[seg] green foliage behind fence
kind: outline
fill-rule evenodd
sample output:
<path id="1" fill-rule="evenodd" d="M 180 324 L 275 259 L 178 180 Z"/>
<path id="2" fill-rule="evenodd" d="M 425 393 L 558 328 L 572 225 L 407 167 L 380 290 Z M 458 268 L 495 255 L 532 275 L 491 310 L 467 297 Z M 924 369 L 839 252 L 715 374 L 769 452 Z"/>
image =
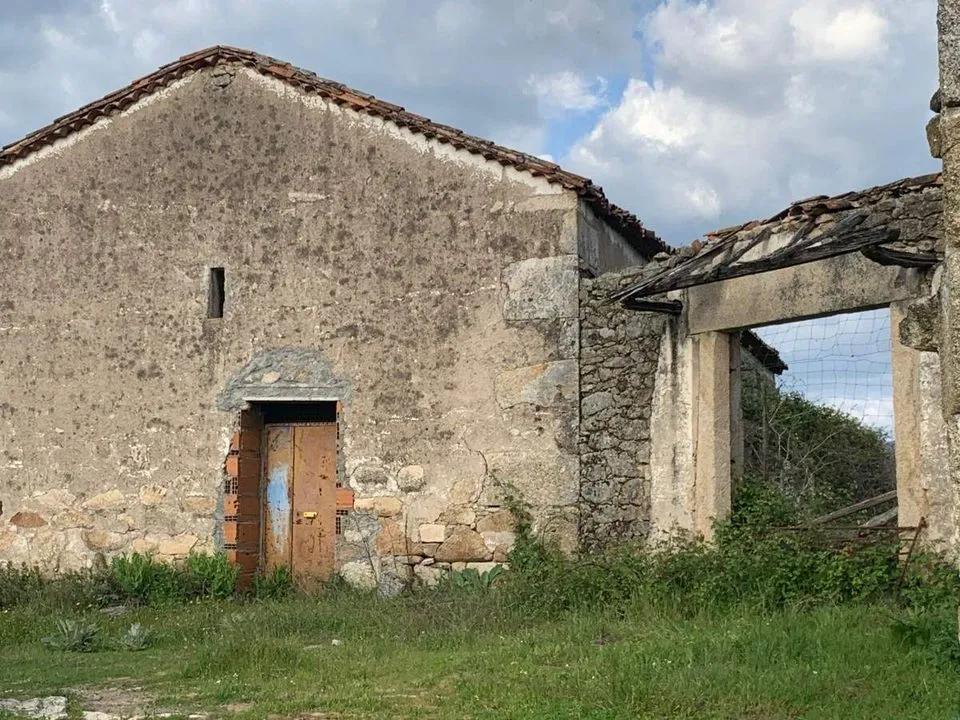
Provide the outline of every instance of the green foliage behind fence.
<path id="1" fill-rule="evenodd" d="M 753 373 L 743 373 L 742 399 L 744 430 L 744 483 L 758 485 L 781 496 L 785 502 L 782 507 L 784 524 L 810 518 L 895 488 L 895 450 L 886 433 L 834 408 L 815 403 L 796 392 L 779 390 Z"/>

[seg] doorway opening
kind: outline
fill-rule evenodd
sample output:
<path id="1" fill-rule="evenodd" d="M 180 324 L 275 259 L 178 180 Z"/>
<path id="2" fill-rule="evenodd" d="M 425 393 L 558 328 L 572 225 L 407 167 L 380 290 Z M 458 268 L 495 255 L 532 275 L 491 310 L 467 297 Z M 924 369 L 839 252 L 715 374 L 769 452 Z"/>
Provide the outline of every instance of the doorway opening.
<path id="1" fill-rule="evenodd" d="M 340 518 L 353 507 L 353 493 L 341 486 L 339 469 L 340 403 L 336 401 L 252 401 L 240 415 L 240 430 L 235 434 L 225 466 L 226 473 L 223 534 L 225 551 L 241 568 L 241 582 L 247 585 L 256 572 L 268 572 L 286 566 L 300 584 L 326 580 L 336 569 L 336 549 Z"/>
<path id="2" fill-rule="evenodd" d="M 750 332 L 762 342 L 755 354 L 742 344 L 739 368 L 739 398 L 733 393 L 734 402 L 739 401 L 739 423 L 733 418 L 732 458 L 735 475 L 733 504 L 735 513 L 751 497 L 782 514 L 778 524 L 791 525 L 835 519 L 845 525 L 896 526 L 897 514 L 890 309 L 885 308 L 753 328 Z M 770 353 L 781 361 L 778 373 L 770 372 Z M 860 504 L 862 509 L 845 514 L 844 510 Z"/>
<path id="3" fill-rule="evenodd" d="M 261 526 L 262 568 L 268 572 L 287 566 L 299 582 L 328 579 L 336 568 L 336 549 L 338 466 L 338 404 L 331 402 L 276 402 L 256 404 L 263 426 L 261 490 Z"/>

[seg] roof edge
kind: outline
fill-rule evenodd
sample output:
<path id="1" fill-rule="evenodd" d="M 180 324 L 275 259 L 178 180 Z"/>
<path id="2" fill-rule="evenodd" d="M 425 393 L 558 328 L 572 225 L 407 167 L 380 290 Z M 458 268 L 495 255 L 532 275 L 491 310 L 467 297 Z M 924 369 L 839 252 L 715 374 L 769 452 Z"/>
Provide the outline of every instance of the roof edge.
<path id="1" fill-rule="evenodd" d="M 629 242 L 634 249 L 648 259 L 661 252 L 674 252 L 651 230 L 647 229 L 635 215 L 611 203 L 600 188 L 587 178 L 564 170 L 559 165 L 463 132 L 408 111 L 403 107 L 379 99 L 280 60 L 232 46 L 216 45 L 185 55 L 128 85 L 55 120 L 51 123 L 0 149 L 0 167 L 12 164 L 61 139 L 92 125 L 101 119 L 123 111 L 142 99 L 192 73 L 224 63 L 238 63 L 303 91 L 314 94 L 356 111 L 384 119 L 423 136 L 530 174 L 573 191 L 591 206 L 598 215 Z"/>

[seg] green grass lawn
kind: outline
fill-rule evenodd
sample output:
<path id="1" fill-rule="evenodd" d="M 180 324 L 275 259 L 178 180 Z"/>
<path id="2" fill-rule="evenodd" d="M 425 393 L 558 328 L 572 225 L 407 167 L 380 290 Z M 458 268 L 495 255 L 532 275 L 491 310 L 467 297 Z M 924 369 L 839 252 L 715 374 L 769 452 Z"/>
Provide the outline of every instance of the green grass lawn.
<path id="1" fill-rule="evenodd" d="M 679 612 L 634 605 L 618 613 L 572 613 L 550 620 L 519 616 L 499 604 L 496 594 L 436 593 L 388 600 L 346 592 L 310 598 L 254 602 L 227 601 L 132 609 L 120 618 L 108 617 L 94 610 L 76 614 L 99 622 L 104 638 L 118 637 L 132 622 L 141 622 L 155 633 L 150 648 L 137 652 L 113 650 L 79 653 L 52 650 L 40 643 L 63 615 L 21 606 L 0 614 L 0 698 L 89 692 L 91 688 L 111 688 L 114 694 L 153 698 L 156 708 L 243 718 L 296 717 L 298 713 L 322 713 L 316 717 L 509 718 L 960 718 L 960 667 L 938 658 L 924 646 L 904 647 L 892 630 L 895 611 L 880 603 L 769 613 L 737 608 L 687 617 Z"/>

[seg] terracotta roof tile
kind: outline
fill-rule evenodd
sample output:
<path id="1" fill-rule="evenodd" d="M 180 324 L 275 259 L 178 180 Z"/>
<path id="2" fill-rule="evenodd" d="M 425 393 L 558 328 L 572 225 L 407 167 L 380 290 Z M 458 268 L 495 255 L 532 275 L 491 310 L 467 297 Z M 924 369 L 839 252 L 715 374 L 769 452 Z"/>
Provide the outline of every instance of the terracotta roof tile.
<path id="1" fill-rule="evenodd" d="M 817 196 L 796 202 L 770 218 L 721 229 L 707 234 L 705 242 L 697 241 L 678 251 L 663 262 L 661 271 L 613 294 L 615 299 L 637 298 L 774 269 L 850 251 L 859 251 L 875 262 L 913 267 L 930 267 L 942 258 L 941 199 L 942 178 L 939 173 L 898 180 L 885 185 L 831 197 Z"/>
<path id="2" fill-rule="evenodd" d="M 410 112 L 399 106 L 326 79 L 282 61 L 246 50 L 227 46 L 214 46 L 184 56 L 123 88 L 57 119 L 52 123 L 0 149 L 0 167 L 11 164 L 64 136 L 93 124 L 102 118 L 124 110 L 142 98 L 193 72 L 225 63 L 240 64 L 355 110 L 388 120 L 417 133 L 545 179 L 575 192 L 593 208 L 595 212 L 625 237 L 637 251 L 647 257 L 672 250 L 634 215 L 610 202 L 599 187 L 587 178 L 563 170 L 554 163 L 504 147 Z"/>

